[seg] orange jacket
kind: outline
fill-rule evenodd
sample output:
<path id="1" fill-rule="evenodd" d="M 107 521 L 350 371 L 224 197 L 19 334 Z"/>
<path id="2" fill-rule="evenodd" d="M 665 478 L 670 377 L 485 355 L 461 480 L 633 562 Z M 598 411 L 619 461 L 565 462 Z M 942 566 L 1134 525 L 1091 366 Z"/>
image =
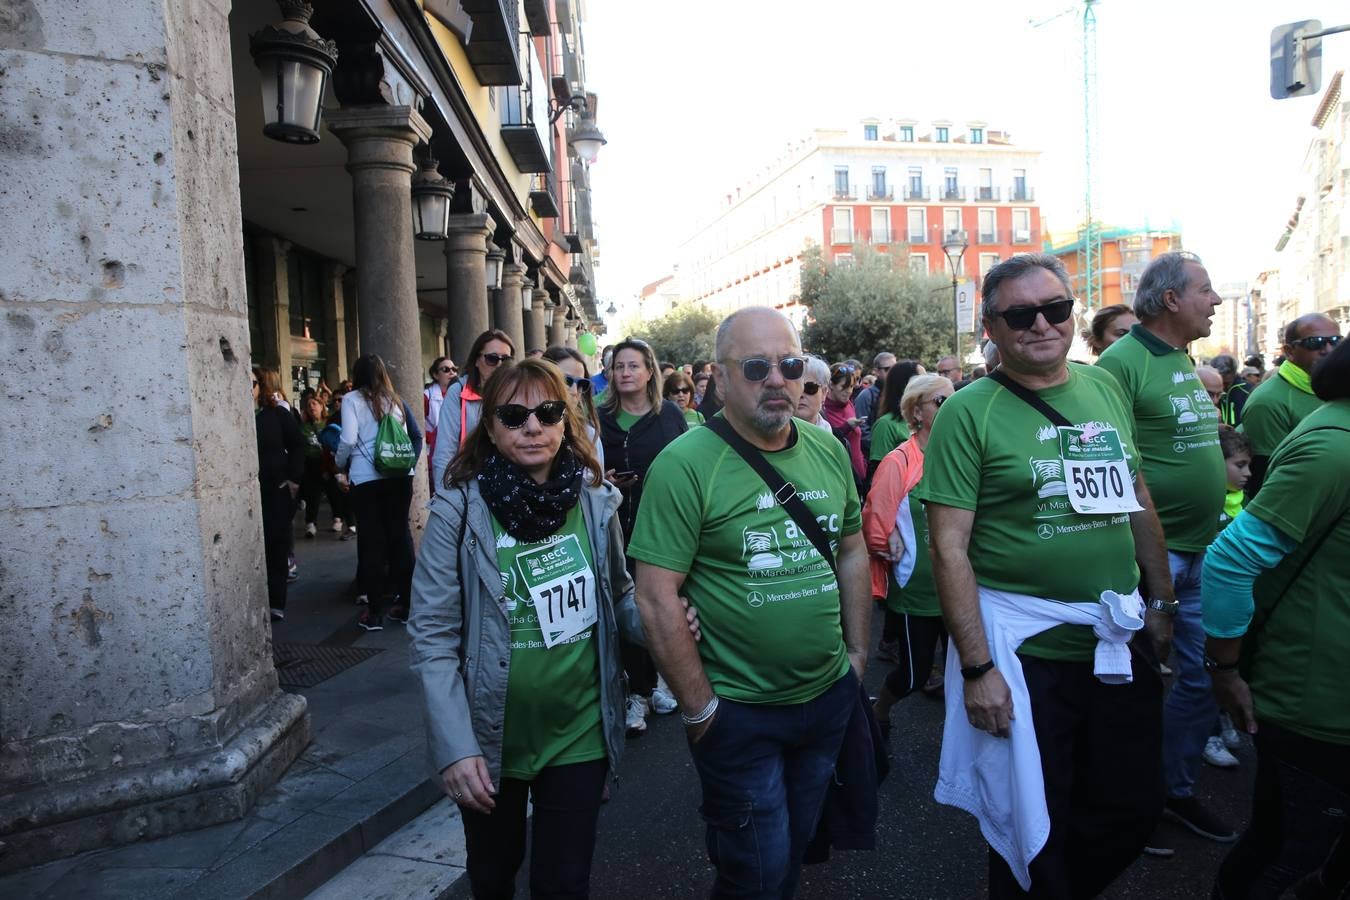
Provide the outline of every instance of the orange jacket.
<path id="1" fill-rule="evenodd" d="M 921 479 L 923 472 L 923 452 L 911 438 L 890 452 L 881 460 L 875 473 L 862 512 L 862 532 L 869 554 L 871 581 L 871 592 L 874 599 L 884 598 L 888 591 L 888 575 L 893 563 L 877 554 L 887 554 L 889 534 L 896 528 L 896 517 L 901 501 Z"/>

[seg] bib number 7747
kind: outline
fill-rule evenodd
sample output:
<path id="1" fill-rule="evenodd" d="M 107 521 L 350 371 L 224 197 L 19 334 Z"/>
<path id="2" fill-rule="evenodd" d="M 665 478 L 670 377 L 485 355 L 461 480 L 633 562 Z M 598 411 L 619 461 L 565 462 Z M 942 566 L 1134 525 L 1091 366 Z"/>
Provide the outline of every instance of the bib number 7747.
<path id="1" fill-rule="evenodd" d="M 1138 503 L 1118 432 L 1114 428 L 1098 427 L 1090 424 L 1079 428 L 1059 427 L 1060 452 L 1070 505 L 1077 513 L 1102 515 L 1134 512 L 1143 509 Z"/>
<path id="2" fill-rule="evenodd" d="M 551 648 L 572 638 L 594 625 L 598 618 L 594 573 L 584 556 L 580 544 L 574 534 L 557 543 L 521 554 L 517 559 L 518 566 L 531 595 L 545 646 Z"/>

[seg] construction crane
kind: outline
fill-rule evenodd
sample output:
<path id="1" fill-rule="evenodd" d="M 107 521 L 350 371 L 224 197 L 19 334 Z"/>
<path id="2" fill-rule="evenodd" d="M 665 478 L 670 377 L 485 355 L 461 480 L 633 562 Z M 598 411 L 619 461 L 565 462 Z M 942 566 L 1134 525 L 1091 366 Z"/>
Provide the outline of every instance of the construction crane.
<path id="1" fill-rule="evenodd" d="M 1102 301 L 1102 227 L 1095 217 L 1094 200 L 1100 194 L 1099 185 L 1097 114 L 1097 48 L 1095 7 L 1101 0 L 1082 0 L 1082 2 L 1040 21 L 1030 20 L 1032 28 L 1041 27 L 1070 14 L 1079 16 L 1081 29 L 1084 173 L 1084 199 L 1083 224 L 1078 234 L 1077 251 L 1077 274 L 1082 283 L 1079 295 L 1087 310 L 1094 310 Z"/>

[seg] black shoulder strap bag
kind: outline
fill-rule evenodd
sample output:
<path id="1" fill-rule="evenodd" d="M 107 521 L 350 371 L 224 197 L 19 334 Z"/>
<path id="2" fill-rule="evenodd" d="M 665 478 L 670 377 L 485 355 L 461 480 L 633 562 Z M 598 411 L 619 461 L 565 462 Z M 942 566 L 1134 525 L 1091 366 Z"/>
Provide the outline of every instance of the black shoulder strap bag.
<path id="1" fill-rule="evenodd" d="M 822 816 L 804 859 L 806 865 L 827 861 L 830 848 L 870 850 L 875 848 L 875 827 L 878 814 L 877 789 L 891 769 L 885 745 L 872 708 L 871 700 L 860 679 L 858 693 L 827 793 Z M 838 570 L 828 537 L 798 494 L 796 487 L 779 473 L 760 451 L 739 435 L 725 417 L 713 416 L 704 425 L 724 440 L 759 476 L 770 490 L 777 502 L 791 517 L 828 564 L 838 581 Z"/>
<path id="2" fill-rule="evenodd" d="M 1000 370 L 997 369 L 986 376 L 998 383 L 1021 400 L 1040 412 L 1053 424 L 1059 427 L 1072 427 L 1072 423 L 1065 417 L 1042 399 L 1034 392 L 1010 378 Z"/>

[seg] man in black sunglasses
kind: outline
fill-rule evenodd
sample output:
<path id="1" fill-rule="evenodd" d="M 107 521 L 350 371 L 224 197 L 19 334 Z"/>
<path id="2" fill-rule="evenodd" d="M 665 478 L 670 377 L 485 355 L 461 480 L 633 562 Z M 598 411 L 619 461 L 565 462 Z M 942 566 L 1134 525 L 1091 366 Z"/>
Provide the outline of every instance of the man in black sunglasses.
<path id="1" fill-rule="evenodd" d="M 1187 345 L 1211 334 L 1212 316 L 1222 301 L 1200 259 L 1189 252 L 1168 252 L 1153 259 L 1141 275 L 1133 304 L 1138 323 L 1102 353 L 1097 365 L 1115 375 L 1134 414 L 1139 449 L 1164 536 L 1175 599 L 1173 682 L 1164 707 L 1163 765 L 1167 791 L 1165 818 L 1213 841 L 1236 841 L 1237 832 L 1194 795 L 1194 781 L 1219 713 L 1203 663 L 1205 635 L 1201 619 L 1200 578 L 1204 553 L 1216 534 L 1226 495 L 1225 467 L 1218 436 L 1219 411 L 1186 351 Z M 1169 830 L 1161 829 L 1148 841 L 1149 854 L 1171 856 Z M 1222 388 L 1218 373 L 1212 373 L 1216 386 Z"/>
<path id="2" fill-rule="evenodd" d="M 679 702 L 702 790 L 702 807 L 717 872 L 713 896 L 789 896 L 818 818 L 851 712 L 860 702 L 858 681 L 865 662 L 871 584 L 857 494 L 844 446 L 825 430 L 793 422 L 807 364 L 794 326 L 777 310 L 748 307 L 729 316 L 717 330 L 715 382 L 724 388 L 724 411 L 667 446 L 651 467 L 628 553 L 637 560 L 637 601 L 653 657 Z M 833 548 L 838 574 L 764 480 L 718 431 L 726 423 L 784 479 L 782 499 L 795 493 Z M 697 644 L 671 627 L 685 620 L 682 595 L 699 611 L 704 642 Z"/>
<path id="3" fill-rule="evenodd" d="M 954 652 L 948 652 L 947 710 L 936 799 L 976 814 L 987 833 L 1006 838 L 988 849 L 990 897 L 1096 896 L 1137 857 L 1162 810 L 1161 729 L 1162 684 L 1155 667 L 1134 657 L 1124 642 L 1143 627 L 1161 652 L 1170 638 L 1170 617 L 1144 608 L 1139 579 L 1149 597 L 1170 603 L 1173 593 L 1160 527 L 1140 470 L 1133 417 L 1112 375 L 1099 368 L 1066 362 L 1074 334 L 1073 297 L 1062 262 L 1047 254 L 1024 254 L 999 263 L 984 276 L 982 318 L 1001 355 L 1000 368 L 949 397 L 936 417 L 915 494 L 927 505 L 934 576 Z"/>
<path id="4" fill-rule="evenodd" d="M 1241 430 L 1248 435 L 1252 445 L 1251 477 L 1245 489 L 1248 499 L 1253 498 L 1261 486 L 1271 456 L 1278 445 L 1308 414 L 1322 404 L 1311 389 L 1311 375 L 1318 362 L 1328 355 L 1341 338 L 1338 324 L 1325 314 L 1312 313 L 1293 320 L 1284 328 L 1283 351 L 1285 359 L 1280 365 L 1275 376 L 1267 379 L 1252 391 L 1243 408 Z"/>

